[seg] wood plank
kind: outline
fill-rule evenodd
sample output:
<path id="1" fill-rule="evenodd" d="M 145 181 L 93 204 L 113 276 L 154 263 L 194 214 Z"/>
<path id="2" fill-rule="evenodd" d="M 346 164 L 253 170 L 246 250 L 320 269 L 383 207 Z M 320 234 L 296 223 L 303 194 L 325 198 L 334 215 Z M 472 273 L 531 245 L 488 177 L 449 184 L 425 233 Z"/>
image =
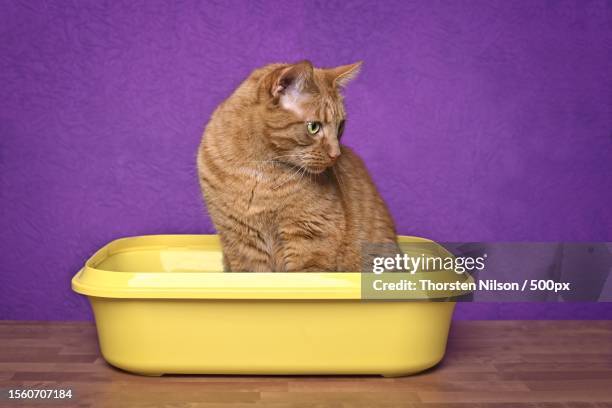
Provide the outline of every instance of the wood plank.
<path id="1" fill-rule="evenodd" d="M 384 378 L 376 376 L 254 376 L 174 375 L 157 378 L 133 375 L 109 366 L 99 355 L 95 326 L 88 322 L 36 322 L 0 321 L 0 389 L 15 388 L 71 388 L 74 394 L 73 400 L 57 402 L 51 406 L 150 407 L 162 405 L 180 407 L 216 407 L 220 406 L 245 407 L 269 406 L 276 407 L 369 407 L 373 406 L 392 407 L 483 408 L 496 407 L 565 408 L 569 407 L 612 408 L 612 321 L 462 321 L 454 323 L 449 340 L 446 358 L 440 365 L 423 373 L 404 378 Z M 22 401 L 13 405 L 0 398 L 0 406 L 43 406 L 47 403 Z"/>

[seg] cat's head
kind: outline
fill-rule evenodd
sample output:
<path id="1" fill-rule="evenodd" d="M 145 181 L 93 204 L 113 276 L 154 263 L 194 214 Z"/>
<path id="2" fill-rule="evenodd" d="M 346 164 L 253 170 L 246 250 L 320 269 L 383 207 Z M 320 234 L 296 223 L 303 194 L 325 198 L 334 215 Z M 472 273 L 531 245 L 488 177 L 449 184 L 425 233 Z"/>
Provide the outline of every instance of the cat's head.
<path id="1" fill-rule="evenodd" d="M 341 90 L 359 71 L 361 62 L 327 69 L 314 68 L 308 60 L 294 64 L 276 66 L 261 83 L 264 88 L 260 94 L 267 99 L 264 121 L 264 135 L 271 149 L 275 160 L 305 169 L 310 172 L 317 174 L 332 166 L 341 154 L 339 143 L 345 125 L 346 117 Z"/>

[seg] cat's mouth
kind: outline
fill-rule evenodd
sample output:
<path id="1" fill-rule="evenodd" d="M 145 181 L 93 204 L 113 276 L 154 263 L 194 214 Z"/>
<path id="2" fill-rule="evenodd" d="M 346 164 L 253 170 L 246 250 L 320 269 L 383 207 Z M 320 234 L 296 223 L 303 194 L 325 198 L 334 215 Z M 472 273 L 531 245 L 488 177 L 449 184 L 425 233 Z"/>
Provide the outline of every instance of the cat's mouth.
<path id="1" fill-rule="evenodd" d="M 326 170 L 332 167 L 335 163 L 335 161 L 326 163 L 327 162 L 306 162 L 302 161 L 302 162 L 298 164 L 290 163 L 284 163 L 290 168 L 297 172 L 301 172 L 309 174 L 316 175 L 323 173 Z"/>
<path id="2" fill-rule="evenodd" d="M 314 165 L 304 166 L 308 172 L 312 173 L 313 174 L 318 174 L 322 173 L 329 168 L 332 167 L 333 163 L 329 163 L 331 164 L 321 165 Z"/>

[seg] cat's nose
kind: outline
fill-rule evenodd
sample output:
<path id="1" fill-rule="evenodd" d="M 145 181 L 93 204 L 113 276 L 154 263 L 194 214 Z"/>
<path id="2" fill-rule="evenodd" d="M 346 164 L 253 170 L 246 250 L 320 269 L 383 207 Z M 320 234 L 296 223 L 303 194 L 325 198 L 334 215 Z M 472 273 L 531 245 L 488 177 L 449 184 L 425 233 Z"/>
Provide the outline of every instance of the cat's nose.
<path id="1" fill-rule="evenodd" d="M 331 158 L 329 159 L 335 160 L 340 156 L 341 152 L 339 146 L 332 146 L 328 151 L 328 156 Z"/>

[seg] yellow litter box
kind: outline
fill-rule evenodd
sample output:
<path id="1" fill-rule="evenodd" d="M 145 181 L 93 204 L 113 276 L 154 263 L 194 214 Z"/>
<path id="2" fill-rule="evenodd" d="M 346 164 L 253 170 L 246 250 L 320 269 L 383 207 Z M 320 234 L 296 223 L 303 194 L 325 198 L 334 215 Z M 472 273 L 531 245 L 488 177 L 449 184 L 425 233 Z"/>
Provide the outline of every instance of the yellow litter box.
<path id="1" fill-rule="evenodd" d="M 108 244 L 92 256 L 72 280 L 72 290 L 89 297 L 94 312 L 102 355 L 110 364 L 125 370 L 145 375 L 180 374 L 306 375 L 311 374 L 379 374 L 385 376 L 398 376 L 419 372 L 438 363 L 444 354 L 455 302 L 426 300 L 408 301 L 374 301 L 361 299 L 361 273 L 223 273 L 220 243 L 216 235 L 160 235 L 119 239 Z M 401 245 L 430 241 L 412 237 L 398 237 Z"/>

